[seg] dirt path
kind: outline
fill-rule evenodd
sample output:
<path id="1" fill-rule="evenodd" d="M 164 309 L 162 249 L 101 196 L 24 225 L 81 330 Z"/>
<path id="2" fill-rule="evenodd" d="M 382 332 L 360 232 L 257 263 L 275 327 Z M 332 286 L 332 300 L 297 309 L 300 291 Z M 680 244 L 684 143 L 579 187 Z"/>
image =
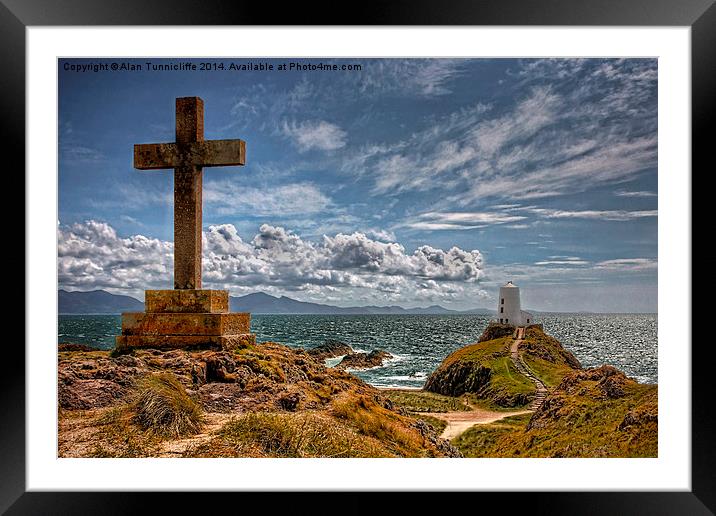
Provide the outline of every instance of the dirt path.
<path id="1" fill-rule="evenodd" d="M 224 425 L 231 418 L 232 414 L 216 413 L 207 413 L 205 416 L 205 424 L 201 433 L 194 435 L 189 438 L 165 441 L 160 447 L 156 456 L 159 457 L 181 457 L 189 449 L 204 443 L 212 439 L 213 433 Z"/>
<path id="2" fill-rule="evenodd" d="M 533 412 L 531 410 L 527 410 L 504 412 L 500 412 L 474 408 L 472 411 L 440 412 L 421 412 L 420 414 L 437 418 L 447 422 L 448 424 L 441 434 L 441 437 L 450 440 L 458 436 L 471 427 L 477 424 L 486 424 L 494 422 L 510 416 Z"/>
<path id="3" fill-rule="evenodd" d="M 530 379 L 535 386 L 536 390 L 536 394 L 535 398 L 528 408 L 533 411 L 537 410 L 544 401 L 548 393 L 548 391 L 544 383 L 531 372 L 522 359 L 518 350 L 519 346 L 523 341 L 525 328 L 521 327 L 517 329 L 517 335 L 510 348 L 510 353 L 511 359 L 516 369 L 523 375 Z"/>
<path id="4" fill-rule="evenodd" d="M 471 427 L 477 424 L 486 424 L 498 421 L 506 417 L 535 412 L 544 401 L 549 392 L 543 382 L 533 374 L 523 361 L 519 353 L 519 346 L 523 341 L 525 328 L 519 327 L 516 333 L 516 337 L 510 347 L 510 357 L 516 369 L 530 380 L 535 385 L 536 391 L 535 399 L 526 410 L 506 412 L 499 412 L 475 408 L 469 411 L 442 412 L 423 412 L 419 414 L 435 417 L 449 423 L 440 436 L 446 439 L 453 439 Z"/>

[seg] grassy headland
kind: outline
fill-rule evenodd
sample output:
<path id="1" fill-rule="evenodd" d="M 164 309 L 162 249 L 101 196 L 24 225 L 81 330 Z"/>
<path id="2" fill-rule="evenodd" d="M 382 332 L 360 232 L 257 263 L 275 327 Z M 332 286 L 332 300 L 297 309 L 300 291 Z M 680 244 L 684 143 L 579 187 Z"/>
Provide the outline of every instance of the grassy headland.
<path id="1" fill-rule="evenodd" d="M 540 326 L 534 325 L 527 328 L 519 353 L 525 364 L 549 389 L 549 394 L 537 412 L 510 416 L 488 424 L 476 424 L 451 441 L 467 457 L 655 457 L 658 451 L 658 417 L 657 386 L 638 383 L 611 366 L 583 370 L 577 359 L 555 339 L 544 332 Z M 529 404 L 535 392 L 534 384 L 515 369 L 510 358 L 511 330 L 504 325 L 490 325 L 478 343 L 466 346 L 449 355 L 428 379 L 424 391 L 385 393 L 393 402 L 408 412 L 434 412 L 431 416 L 438 419 L 450 420 L 449 414 L 459 410 L 472 409 L 503 410 L 524 407 Z"/>

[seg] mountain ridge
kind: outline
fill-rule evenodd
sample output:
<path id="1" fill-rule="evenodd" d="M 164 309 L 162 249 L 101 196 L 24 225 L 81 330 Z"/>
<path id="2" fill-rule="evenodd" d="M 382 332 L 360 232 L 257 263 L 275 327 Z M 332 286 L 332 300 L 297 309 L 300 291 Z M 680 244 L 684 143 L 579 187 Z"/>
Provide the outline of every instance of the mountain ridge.
<path id="1" fill-rule="evenodd" d="M 230 310 L 238 312 L 250 312 L 256 314 L 288 314 L 335 315 L 339 314 L 354 315 L 385 315 L 396 314 L 408 315 L 470 314 L 489 315 L 495 313 L 491 309 L 480 308 L 464 311 L 450 310 L 438 305 L 432 305 L 427 307 L 405 308 L 398 306 L 378 306 L 372 305 L 353 307 L 342 307 L 326 304 L 299 301 L 286 296 L 275 297 L 260 291 L 242 296 L 230 296 Z M 67 291 L 61 288 L 58 292 L 58 313 L 63 314 L 115 314 L 132 311 L 143 311 L 144 307 L 142 302 L 130 296 L 113 294 L 103 290 L 85 291 Z"/>

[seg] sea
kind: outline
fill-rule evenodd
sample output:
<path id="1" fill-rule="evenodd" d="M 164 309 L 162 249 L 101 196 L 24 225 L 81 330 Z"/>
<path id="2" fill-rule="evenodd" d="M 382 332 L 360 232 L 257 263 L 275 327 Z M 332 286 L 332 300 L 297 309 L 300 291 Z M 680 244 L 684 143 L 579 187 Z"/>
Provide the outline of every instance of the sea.
<path id="1" fill-rule="evenodd" d="M 252 314 L 251 331 L 257 335 L 257 342 L 272 341 L 307 349 L 320 345 L 327 340 L 338 340 L 348 343 L 357 351 L 385 350 L 394 356 L 380 367 L 351 372 L 376 387 L 391 388 L 421 388 L 431 372 L 454 350 L 477 341 L 490 320 L 489 316 L 479 315 L 270 315 Z M 546 332 L 556 338 L 579 359 L 584 367 L 594 367 L 606 364 L 614 366 L 641 383 L 657 383 L 657 314 L 600 314 L 544 313 L 536 317 L 536 322 L 543 324 Z M 58 328 L 58 342 L 82 343 L 103 349 L 111 349 L 114 345 L 114 337 L 120 333 L 121 325 L 120 315 L 59 315 Z M 341 359 L 332 359 L 327 364 L 334 365 Z"/>

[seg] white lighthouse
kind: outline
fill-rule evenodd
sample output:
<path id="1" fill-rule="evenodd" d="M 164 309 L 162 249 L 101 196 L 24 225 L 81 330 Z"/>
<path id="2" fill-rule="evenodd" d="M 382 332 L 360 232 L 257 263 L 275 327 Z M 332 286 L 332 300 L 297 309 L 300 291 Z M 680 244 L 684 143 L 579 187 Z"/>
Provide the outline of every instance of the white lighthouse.
<path id="1" fill-rule="evenodd" d="M 499 293 L 497 315 L 497 320 L 501 323 L 516 326 L 524 326 L 534 323 L 534 318 L 531 313 L 521 310 L 520 289 L 510 281 L 506 285 L 502 286 Z"/>

